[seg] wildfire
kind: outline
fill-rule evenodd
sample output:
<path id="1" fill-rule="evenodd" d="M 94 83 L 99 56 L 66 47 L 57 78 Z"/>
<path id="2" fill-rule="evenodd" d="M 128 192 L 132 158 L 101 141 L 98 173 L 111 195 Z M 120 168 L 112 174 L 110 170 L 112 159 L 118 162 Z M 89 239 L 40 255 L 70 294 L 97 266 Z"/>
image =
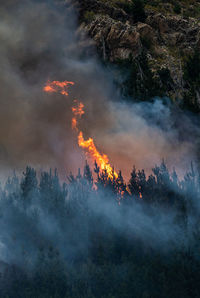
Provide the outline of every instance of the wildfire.
<path id="1" fill-rule="evenodd" d="M 95 162 L 96 160 L 97 165 L 102 169 L 100 170 L 106 170 L 107 174 L 108 174 L 108 178 L 112 179 L 115 177 L 116 179 L 118 176 L 116 172 L 115 172 L 109 163 L 109 161 L 108 156 L 104 154 L 100 154 L 100 153 L 97 149 L 92 138 L 87 139 L 89 140 L 84 140 L 83 135 L 83 134 L 80 130 L 78 137 L 78 143 L 80 147 L 85 149 L 90 155 Z M 114 174 L 114 177 L 113 176 Z"/>
<path id="2" fill-rule="evenodd" d="M 76 101 L 78 100 L 74 100 L 75 105 L 72 108 L 73 117 L 72 120 L 72 129 L 76 130 L 78 134 L 78 145 L 82 148 L 89 154 L 93 161 L 96 161 L 97 165 L 99 166 L 101 170 L 106 170 L 107 174 L 110 179 L 118 178 L 118 176 L 109 163 L 109 160 L 107 155 L 103 154 L 100 153 L 97 149 L 92 138 L 90 138 L 87 140 L 84 139 L 82 131 L 78 129 L 78 118 L 81 118 L 84 113 L 84 104 L 81 102 Z M 61 82 L 59 81 L 55 81 L 49 82 L 49 80 L 43 89 L 46 92 L 51 93 L 55 92 L 67 96 L 69 95 L 68 91 L 69 85 L 73 86 L 75 82 L 65 81 Z"/>
<path id="3" fill-rule="evenodd" d="M 52 81 L 51 83 L 49 80 L 43 89 L 44 91 L 49 93 L 58 92 L 62 94 L 63 95 L 64 95 L 68 96 L 69 94 L 68 95 L 68 90 L 67 90 L 70 85 L 74 85 L 74 82 L 66 81 L 61 82 L 59 81 Z"/>
<path id="4" fill-rule="evenodd" d="M 84 113 L 85 113 L 83 109 L 84 109 L 84 104 L 80 102 L 79 104 L 76 99 L 75 101 L 74 99 L 74 104 L 75 102 L 76 106 L 72 107 L 72 112 L 74 116 L 72 119 L 72 129 L 74 129 L 78 131 L 78 126 L 77 128 L 78 122 L 77 118 L 79 117 L 81 118 Z"/>
<path id="5" fill-rule="evenodd" d="M 139 196 L 141 200 L 143 198 L 141 190 L 141 186 L 139 186 L 139 191 L 140 189 Z"/>

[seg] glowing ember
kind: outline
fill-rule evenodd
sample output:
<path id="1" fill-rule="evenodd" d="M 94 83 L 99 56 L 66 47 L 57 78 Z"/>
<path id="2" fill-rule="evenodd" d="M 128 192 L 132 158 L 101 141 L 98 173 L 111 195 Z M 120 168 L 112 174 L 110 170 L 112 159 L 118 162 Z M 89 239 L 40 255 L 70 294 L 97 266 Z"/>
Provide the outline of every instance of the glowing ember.
<path id="1" fill-rule="evenodd" d="M 141 186 L 139 186 L 140 191 L 139 194 L 140 199 L 144 198 L 143 197 L 141 191 Z"/>
<path id="2" fill-rule="evenodd" d="M 74 102 L 76 105 L 76 107 L 72 107 L 72 111 L 74 116 L 72 119 L 72 129 L 76 129 L 78 132 L 77 124 L 78 126 L 78 123 L 77 118 L 82 116 L 85 113 L 83 109 L 84 109 L 84 104 L 82 103 L 78 103 L 77 100 L 74 100 Z"/>
<path id="3" fill-rule="evenodd" d="M 76 129 L 77 131 L 77 125 L 78 123 L 76 118 L 72 118 L 72 129 Z"/>
<path id="4" fill-rule="evenodd" d="M 77 105 L 77 107 L 72 107 L 72 111 L 75 116 L 80 116 L 80 117 L 85 113 L 83 109 L 84 109 L 84 104 L 82 103 L 77 103 L 77 101 L 76 99 L 74 102 L 78 104 Z"/>
<path id="5" fill-rule="evenodd" d="M 52 93 L 56 92 L 56 93 L 58 92 L 62 94 L 67 96 L 69 95 L 67 90 L 70 85 L 74 85 L 74 82 L 66 81 L 61 82 L 59 81 L 54 81 L 50 82 L 48 81 L 46 85 L 43 89 L 45 92 Z"/>

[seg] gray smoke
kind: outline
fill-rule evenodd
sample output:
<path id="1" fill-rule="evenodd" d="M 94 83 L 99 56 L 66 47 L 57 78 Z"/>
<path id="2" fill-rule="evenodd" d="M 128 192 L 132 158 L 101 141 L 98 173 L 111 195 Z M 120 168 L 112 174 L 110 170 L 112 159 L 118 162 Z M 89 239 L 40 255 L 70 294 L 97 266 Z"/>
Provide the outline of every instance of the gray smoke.
<path id="1" fill-rule="evenodd" d="M 99 150 L 109 156 L 111 164 L 115 165 L 115 169 L 121 169 L 127 178 L 133 164 L 140 168 L 150 169 L 164 157 L 169 165 L 176 163 L 177 167 L 181 169 L 187 167 L 190 160 L 194 159 L 195 143 L 179 137 L 180 132 L 173 126 L 174 122 L 170 114 L 170 109 L 157 100 L 152 104 L 128 104 L 118 102 L 119 96 L 113 85 L 111 76 L 99 63 L 95 57 L 82 54 L 88 52 L 90 41 L 78 27 L 76 15 L 71 5 L 65 0 L 65 5 L 61 2 L 53 3 L 53 1 L 33 1 L 1 1 L 0 8 L 0 59 L 1 67 L 0 82 L 1 86 L 0 95 L 0 156 L 2 172 L 15 168 L 21 170 L 27 164 L 31 164 L 38 168 L 57 167 L 63 172 L 73 170 L 83 165 L 85 158 L 84 154 L 77 144 L 76 137 L 71 130 L 71 110 L 72 100 L 76 98 L 84 102 L 86 112 L 81 122 L 81 126 L 86 137 L 93 137 Z M 42 89 L 48 79 L 53 80 L 71 80 L 75 82 L 75 86 L 71 88 L 69 98 L 56 94 L 51 95 L 45 94 Z M 191 123 L 191 130 L 194 129 Z"/>
<path id="2" fill-rule="evenodd" d="M 197 148 L 196 139 L 198 129 L 187 116 L 174 112 L 158 98 L 152 103 L 126 103 L 121 100 L 114 86 L 109 72 L 104 69 L 95 57 L 87 55 L 90 41 L 86 35 L 79 29 L 75 12 L 66 0 L 64 7 L 61 2 L 24 0 L 25 1 L 5 0 L 0 3 L 0 63 L 1 67 L 0 78 L 0 154 L 1 176 L 5 177 L 14 168 L 21 171 L 28 163 L 40 170 L 56 166 L 61 174 L 74 172 L 85 163 L 85 154 L 77 145 L 76 135 L 71 129 L 71 108 L 74 97 L 85 103 L 85 114 L 80 122 L 85 138 L 93 137 L 96 145 L 100 152 L 107 154 L 116 169 L 121 169 L 127 180 L 133 164 L 138 168 L 145 168 L 149 173 L 153 166 L 164 158 L 169 166 L 176 166 L 180 174 L 187 168 L 191 161 L 196 159 L 195 153 Z M 63 234 L 60 225 L 60 219 L 44 214 L 38 203 L 36 198 L 32 198 L 34 202 L 22 217 L 19 208 L 12 210 L 8 208 L 0 219 L 1 234 L 0 239 L 0 259 L 10 263 L 32 266 L 37 258 L 39 245 L 35 240 L 53 243 L 59 250 L 64 258 L 75 255 L 87 250 L 89 244 L 87 232 L 79 233 L 80 239 L 78 243 L 73 239 L 80 218 L 74 218 L 74 229 Z M 126 217 L 122 216 L 118 207 L 113 208 L 108 201 L 90 199 L 88 203 L 91 210 L 105 221 L 109 219 L 114 228 L 126 234 L 126 231 L 158 248 L 164 247 L 168 249 L 181 244 L 185 233 L 175 224 L 176 214 L 161 212 L 157 210 L 153 211 L 154 216 L 144 213 L 141 206 L 135 205 L 132 209 L 126 208 Z M 75 86 L 70 89 L 68 98 L 59 94 L 45 94 L 42 89 L 47 80 L 69 80 L 75 82 Z"/>
<path id="3" fill-rule="evenodd" d="M 14 264 L 32 271 L 38 259 L 40 249 L 52 246 L 58 250 L 63 261 L 66 261 L 78 259 L 81 255 L 87 255 L 91 242 L 93 226 L 91 227 L 92 218 L 96 220 L 96 231 L 108 237 L 106 227 L 112 227 L 113 231 L 124 236 L 124 239 L 136 240 L 136 245 L 138 240 L 145 244 L 146 246 L 162 253 L 167 253 L 172 251 L 176 248 L 181 249 L 192 243 L 193 237 L 190 227 L 188 229 L 184 229 L 177 223 L 178 213 L 156 207 L 151 207 L 150 212 L 145 211 L 142 205 L 134 201 L 131 206 L 120 206 L 116 203 L 113 195 L 106 191 L 101 192 L 97 195 L 95 192 L 83 193 L 83 189 L 76 186 L 77 193 L 73 192 L 66 204 L 64 219 L 62 218 L 62 214 L 56 213 L 55 209 L 53 213 L 48 212 L 48 206 L 42 206 L 37 197 L 33 195 L 27 209 L 23 210 L 20 201 L 23 199 L 19 197 L 17 201 L 9 205 L 9 202 L 2 202 L 2 196 L 0 206 L 3 213 L 0 214 L 0 225 L 1 229 L 0 240 L 0 260 L 8 264 Z M 77 209 L 68 214 L 67 210 L 71 209 L 69 204 L 73 204 L 74 194 L 79 199 L 73 206 L 77 205 Z M 196 221 L 191 218 L 190 219 L 191 225 Z M 70 184 L 69 189 L 74 187 Z"/>

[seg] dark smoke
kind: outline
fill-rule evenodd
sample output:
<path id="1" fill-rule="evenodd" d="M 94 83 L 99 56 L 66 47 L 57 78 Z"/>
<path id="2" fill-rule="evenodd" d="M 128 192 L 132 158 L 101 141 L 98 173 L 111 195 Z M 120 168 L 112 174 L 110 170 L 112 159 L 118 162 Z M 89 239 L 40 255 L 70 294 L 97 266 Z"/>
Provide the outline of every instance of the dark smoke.
<path id="1" fill-rule="evenodd" d="M 85 159 L 84 154 L 77 146 L 76 137 L 71 130 L 71 106 L 73 98 L 77 98 L 85 103 L 86 113 L 81 123 L 85 137 L 93 137 L 100 151 L 108 155 L 113 165 L 118 169 L 122 169 L 126 177 L 133 164 L 149 170 L 164 157 L 168 164 L 176 163 L 181 170 L 189 165 L 191 159 L 195 159 L 196 146 L 194 139 L 180 138 L 180 134 L 185 134 L 184 124 L 180 132 L 176 127 L 169 107 L 165 106 L 159 99 L 152 104 L 128 104 L 118 102 L 119 94 L 115 91 L 109 72 L 104 69 L 94 56 L 88 56 L 88 47 L 90 41 L 78 27 L 75 11 L 68 1 L 55 3 L 51 1 L 27 1 L 1 1 L 0 8 L 0 46 L 1 72 L 0 76 L 1 90 L 0 98 L 1 102 L 0 119 L 0 156 L 2 172 L 13 168 L 22 170 L 26 164 L 31 164 L 38 168 L 53 167 L 57 166 L 62 172 L 69 171 L 82 165 Z M 59 95 L 52 95 L 44 94 L 42 88 L 48 79 L 53 80 L 71 80 L 75 82 L 75 87 L 71 88 L 69 98 Z M 191 132 L 196 128 L 188 121 Z"/>

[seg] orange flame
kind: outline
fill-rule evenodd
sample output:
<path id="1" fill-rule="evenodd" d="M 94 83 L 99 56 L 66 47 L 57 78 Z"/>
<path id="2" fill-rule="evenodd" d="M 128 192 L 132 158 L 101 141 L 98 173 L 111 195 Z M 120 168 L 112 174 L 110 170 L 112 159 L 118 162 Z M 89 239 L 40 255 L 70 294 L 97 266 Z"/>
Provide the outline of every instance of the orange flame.
<path id="1" fill-rule="evenodd" d="M 140 191 L 139 194 L 140 199 L 142 199 L 143 198 L 141 190 L 141 186 L 139 186 Z"/>
<path id="2" fill-rule="evenodd" d="M 67 90 L 69 86 L 70 85 L 74 85 L 74 82 L 66 81 L 61 82 L 59 81 L 52 81 L 51 83 L 49 80 L 43 89 L 46 92 L 51 93 L 58 92 L 62 94 L 67 96 L 69 95 Z"/>
<path id="3" fill-rule="evenodd" d="M 77 131 L 77 125 L 78 123 L 76 118 L 72 118 L 72 129 L 76 129 Z"/>
<path id="4" fill-rule="evenodd" d="M 84 140 L 83 133 L 83 132 L 78 129 L 78 117 L 81 118 L 84 113 L 84 105 L 82 102 L 78 103 L 78 101 L 74 99 L 74 103 L 77 105 L 71 108 L 74 116 L 72 119 L 72 129 L 74 129 L 79 133 L 78 136 L 78 145 L 82 148 L 86 150 L 86 153 L 89 153 L 90 157 L 95 161 L 100 168 L 102 170 L 106 170 L 107 174 L 108 174 L 108 178 L 113 179 L 118 177 L 117 173 L 115 172 L 109 163 L 109 160 L 107 155 L 103 154 L 100 153 L 97 149 L 92 138 L 87 139 L 89 140 Z M 43 89 L 45 92 L 52 93 L 54 92 L 59 93 L 63 95 L 68 96 L 68 89 L 69 85 L 74 85 L 74 82 L 66 81 L 61 82 L 59 81 L 54 81 L 50 82 L 48 81 L 46 85 Z"/>
<path id="5" fill-rule="evenodd" d="M 75 101 L 74 99 L 74 103 L 78 106 L 74 107 L 72 107 L 72 111 L 74 116 L 72 119 L 72 129 L 76 129 L 78 132 L 77 124 L 78 126 L 78 123 L 77 119 L 78 117 L 82 118 L 80 117 L 85 113 L 83 109 L 84 109 L 84 104 L 80 102 L 79 104 L 76 99 Z"/>
<path id="6" fill-rule="evenodd" d="M 80 147 L 86 149 L 86 150 L 90 155 L 92 158 L 94 162 L 95 160 L 97 164 L 101 169 L 102 170 L 106 170 L 109 178 L 111 179 L 119 177 L 118 176 L 116 172 L 115 172 L 109 163 L 109 161 L 108 156 L 104 154 L 100 154 L 100 153 L 97 149 L 92 138 L 87 139 L 89 140 L 84 140 L 83 135 L 83 134 L 80 130 L 78 138 L 78 143 Z M 114 177 L 113 176 L 114 174 Z"/>

